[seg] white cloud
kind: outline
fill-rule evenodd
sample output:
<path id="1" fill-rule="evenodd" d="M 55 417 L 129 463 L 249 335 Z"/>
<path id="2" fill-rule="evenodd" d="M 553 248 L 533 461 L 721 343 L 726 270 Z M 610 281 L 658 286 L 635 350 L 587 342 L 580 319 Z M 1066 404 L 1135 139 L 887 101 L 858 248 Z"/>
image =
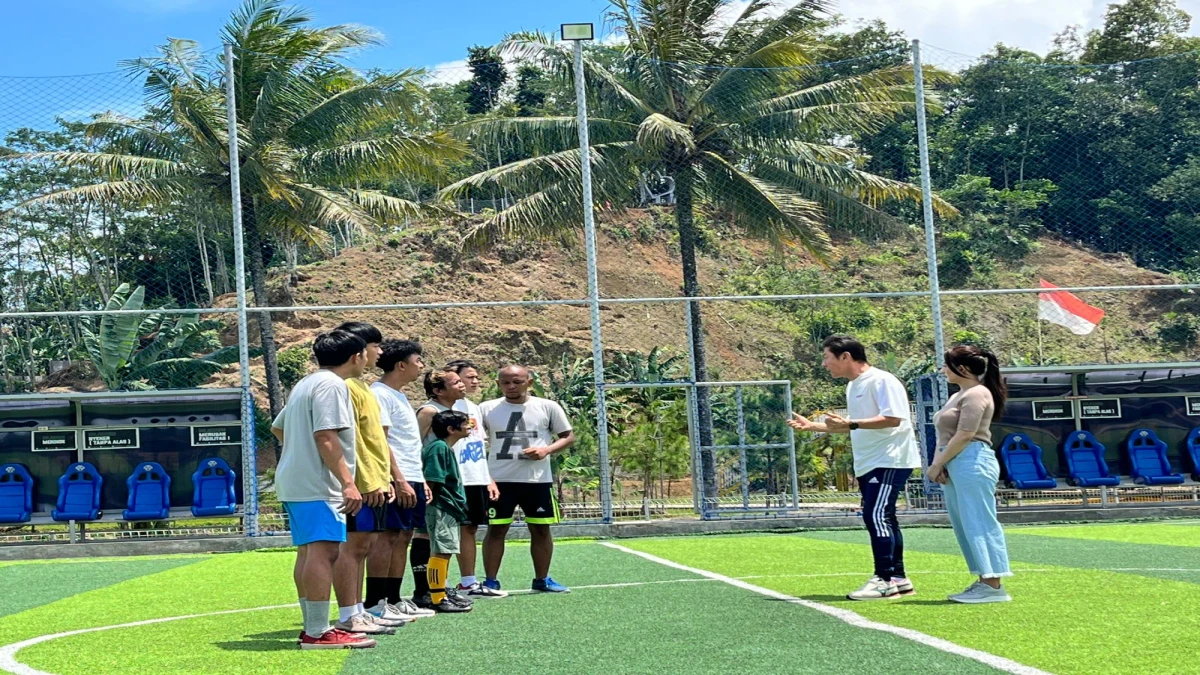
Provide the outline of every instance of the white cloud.
<path id="1" fill-rule="evenodd" d="M 999 42 L 1044 54 L 1051 47 L 1052 37 L 1070 25 L 1079 25 L 1085 30 L 1102 27 L 1107 5 L 1118 0 L 838 0 L 833 9 L 852 23 L 881 19 L 891 28 L 901 30 L 910 38 L 919 38 L 925 45 L 975 57 L 990 50 Z M 732 22 L 748 5 L 749 0 L 735 0 L 722 11 L 725 23 Z M 1200 18 L 1200 0 L 1177 0 L 1178 5 L 1196 19 Z M 770 10 L 776 15 L 795 2 L 785 2 Z M 1191 34 L 1200 35 L 1200 19 L 1193 23 Z M 953 55 L 942 55 L 948 60 Z M 939 54 L 932 50 L 931 56 Z"/>
<path id="2" fill-rule="evenodd" d="M 438 64 L 427 69 L 426 81 L 432 84 L 456 84 L 471 78 L 471 74 L 467 67 L 467 59 L 461 59 Z"/>

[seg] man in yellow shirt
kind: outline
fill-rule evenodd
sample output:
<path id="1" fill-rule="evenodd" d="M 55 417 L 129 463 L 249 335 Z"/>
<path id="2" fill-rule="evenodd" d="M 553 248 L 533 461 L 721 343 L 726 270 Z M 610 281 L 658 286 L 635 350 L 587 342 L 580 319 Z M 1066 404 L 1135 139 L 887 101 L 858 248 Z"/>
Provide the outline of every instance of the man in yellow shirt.
<path id="1" fill-rule="evenodd" d="M 349 592 L 344 596 L 339 594 L 339 621 L 336 628 L 352 633 L 387 634 L 407 622 L 406 618 L 386 613 L 379 617 L 367 612 L 363 605 L 363 587 L 366 558 L 379 533 L 386 531 L 385 508 L 395 498 L 391 480 L 392 454 L 388 445 L 380 407 L 377 400 L 365 382 L 358 378 L 347 378 L 347 383 L 354 412 L 356 435 L 355 449 L 356 461 L 355 483 L 363 498 L 363 508 L 354 516 L 347 519 L 347 540 L 341 546 L 334 572 L 335 584 L 340 583 Z M 367 345 L 366 369 L 373 368 L 381 353 L 382 334 L 375 326 L 362 322 L 345 322 L 337 328 L 360 337 Z M 347 605 L 342 605 L 343 597 L 354 599 Z"/>

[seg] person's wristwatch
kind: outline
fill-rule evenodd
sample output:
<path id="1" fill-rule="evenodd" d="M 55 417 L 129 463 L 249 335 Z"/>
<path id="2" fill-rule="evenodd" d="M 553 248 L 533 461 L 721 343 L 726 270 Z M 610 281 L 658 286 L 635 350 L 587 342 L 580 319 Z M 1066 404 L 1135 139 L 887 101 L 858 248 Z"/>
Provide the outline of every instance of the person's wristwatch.
<path id="1" fill-rule="evenodd" d="M 858 430 L 861 426 L 856 422 L 851 421 L 848 425 L 848 429 L 851 431 Z"/>

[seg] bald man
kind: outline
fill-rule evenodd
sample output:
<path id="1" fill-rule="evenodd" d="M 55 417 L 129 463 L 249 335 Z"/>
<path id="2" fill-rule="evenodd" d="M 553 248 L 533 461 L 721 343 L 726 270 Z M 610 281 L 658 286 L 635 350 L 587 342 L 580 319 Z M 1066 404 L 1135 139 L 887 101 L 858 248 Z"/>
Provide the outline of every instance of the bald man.
<path id="1" fill-rule="evenodd" d="M 548 575 L 554 548 L 550 525 L 559 522 L 559 513 L 554 491 L 550 457 L 571 446 L 575 439 L 571 425 L 562 407 L 556 402 L 530 395 L 531 375 L 524 366 L 512 365 L 499 370 L 498 384 L 504 398 L 488 401 L 479 406 L 484 426 L 489 436 L 488 469 L 499 491 L 499 499 L 492 503 L 488 515 L 488 529 L 483 544 L 484 565 L 486 577 L 483 586 L 501 591 L 498 575 L 504 554 L 506 537 L 513 520 L 516 507 L 520 506 L 530 533 L 532 558 L 535 574 L 532 584 L 533 592 L 565 593 L 569 588 L 556 582 Z"/>

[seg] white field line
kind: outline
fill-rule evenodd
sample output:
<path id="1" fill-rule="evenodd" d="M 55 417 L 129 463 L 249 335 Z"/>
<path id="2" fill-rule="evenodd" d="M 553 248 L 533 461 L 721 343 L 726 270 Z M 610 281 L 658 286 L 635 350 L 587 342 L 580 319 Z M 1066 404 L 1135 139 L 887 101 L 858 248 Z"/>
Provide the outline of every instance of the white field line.
<path id="1" fill-rule="evenodd" d="M 1044 671 L 1018 663 L 1009 659 L 963 646 L 913 630 L 872 621 L 852 611 L 801 599 L 748 583 L 744 581 L 705 570 L 684 565 L 646 553 L 608 542 L 599 542 L 604 546 L 646 559 L 665 566 L 699 575 L 768 597 L 799 605 L 824 613 L 852 626 L 889 633 L 941 651 L 971 659 L 1001 671 L 1015 675 L 1049 675 Z"/>
<path id="2" fill-rule="evenodd" d="M 728 577 L 680 565 L 610 543 L 604 543 L 605 546 L 640 556 L 679 569 L 688 571 L 702 576 L 678 579 L 574 586 L 573 590 L 622 588 L 669 584 L 719 581 L 807 606 L 841 612 L 857 617 L 863 627 L 882 629 L 854 613 L 802 600 L 740 582 L 752 579 L 797 578 L 863 577 L 862 571 L 802 574 L 750 575 L 738 577 Z M 15 657 L 20 650 L 41 643 L 81 634 L 221 615 L 290 608 L 296 604 L 286 604 L 251 608 L 237 609 L 154 619 L 68 631 L 40 636 L 0 647 L 0 671 L 17 675 L 53 675 L 18 662 Z M 1097 572 L 1141 572 L 1152 571 L 1175 572 L 1200 572 L 1200 568 L 1104 568 L 1091 570 Z M 1016 574 L 1033 573 L 1078 573 L 1085 570 L 1080 568 L 1046 569 L 1015 569 Z M 965 571 L 913 571 L 912 575 L 953 575 L 968 576 Z M 532 594 L 530 589 L 509 590 L 510 595 Z M 918 635 L 915 631 L 887 626 L 887 632 L 904 631 Z M 1035 669 L 1008 671 L 1008 672 L 1033 674 L 1042 672 Z M 860 623 L 843 619 L 854 626 Z M 925 635 L 929 640 L 940 640 Z"/>
<path id="3" fill-rule="evenodd" d="M 297 607 L 296 603 L 289 604 L 230 610 L 145 620 L 113 625 L 81 629 L 40 636 L 0 647 L 0 670 L 18 675 L 53 675 L 18 662 L 15 658 L 16 653 L 25 648 L 38 644 L 70 636 L 122 628 L 136 627 L 182 620 L 212 616 Z"/>

